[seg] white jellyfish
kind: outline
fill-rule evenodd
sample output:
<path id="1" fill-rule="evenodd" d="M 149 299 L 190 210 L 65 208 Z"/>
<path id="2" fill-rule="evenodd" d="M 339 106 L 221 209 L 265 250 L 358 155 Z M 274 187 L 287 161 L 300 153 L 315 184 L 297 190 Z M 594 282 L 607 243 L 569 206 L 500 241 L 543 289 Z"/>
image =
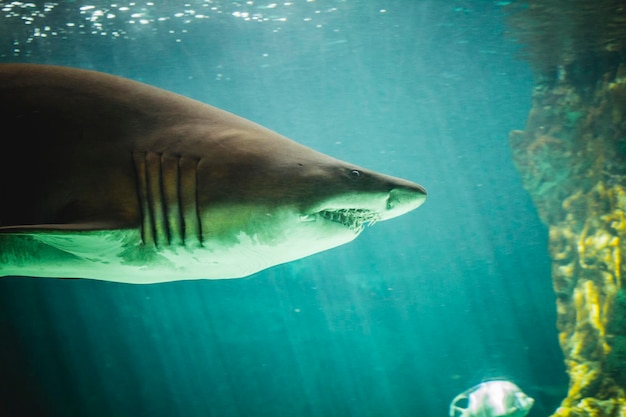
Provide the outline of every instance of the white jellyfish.
<path id="1" fill-rule="evenodd" d="M 519 387 L 510 381 L 502 380 L 494 380 L 481 383 L 458 395 L 453 399 L 450 405 L 450 417 L 523 417 L 527 415 L 534 403 L 534 399 L 523 393 Z M 465 408 L 457 405 L 458 402 L 467 398 L 467 404 Z"/>

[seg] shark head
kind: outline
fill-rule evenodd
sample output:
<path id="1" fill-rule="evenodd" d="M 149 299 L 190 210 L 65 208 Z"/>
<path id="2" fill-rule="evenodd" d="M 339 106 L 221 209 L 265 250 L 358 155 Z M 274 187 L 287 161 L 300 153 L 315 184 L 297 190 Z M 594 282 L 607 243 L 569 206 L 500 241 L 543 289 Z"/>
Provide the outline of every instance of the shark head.
<path id="1" fill-rule="evenodd" d="M 426 190 L 416 183 L 382 174 L 329 157 L 271 132 L 272 140 L 261 140 L 255 135 L 242 135 L 240 140 L 228 137 L 229 155 L 237 155 L 235 160 L 223 157 L 215 160 L 202 159 L 198 169 L 198 205 L 201 215 L 203 246 L 222 251 L 245 252 L 251 268 L 259 269 L 300 258 L 350 242 L 360 234 L 366 226 L 402 215 L 420 206 L 426 200 Z M 240 261 L 243 276 L 250 273 Z M 222 254 L 222 260 L 232 256 Z"/>

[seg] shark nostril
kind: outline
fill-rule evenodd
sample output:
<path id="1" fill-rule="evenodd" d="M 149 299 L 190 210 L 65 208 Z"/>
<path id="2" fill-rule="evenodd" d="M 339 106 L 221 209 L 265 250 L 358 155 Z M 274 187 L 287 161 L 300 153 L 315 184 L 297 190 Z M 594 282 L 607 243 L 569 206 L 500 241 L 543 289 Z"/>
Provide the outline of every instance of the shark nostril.
<path id="1" fill-rule="evenodd" d="M 389 211 L 398 211 L 402 213 L 414 209 L 423 203 L 426 197 L 426 191 L 420 185 L 419 188 L 394 188 L 389 193 L 386 204 L 386 209 Z"/>
<path id="2" fill-rule="evenodd" d="M 386 210 L 393 210 L 396 205 L 396 203 L 394 199 L 394 195 L 393 192 L 390 192 L 386 202 Z"/>
<path id="3" fill-rule="evenodd" d="M 396 189 L 392 189 L 389 193 L 386 206 L 387 210 L 392 210 L 396 208 L 401 205 L 403 200 L 406 200 L 406 196 L 404 194 L 403 190 Z"/>

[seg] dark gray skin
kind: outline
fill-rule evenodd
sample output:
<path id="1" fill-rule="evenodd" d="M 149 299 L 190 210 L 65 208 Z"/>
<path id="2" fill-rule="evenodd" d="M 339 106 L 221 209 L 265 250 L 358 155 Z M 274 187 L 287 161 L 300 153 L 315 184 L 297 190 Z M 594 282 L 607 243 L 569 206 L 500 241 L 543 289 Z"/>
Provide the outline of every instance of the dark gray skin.
<path id="1" fill-rule="evenodd" d="M 91 71 L 42 65 L 0 64 L 0 123 L 13 129 L 2 140 L 0 227 L 0 276 L 11 274 L 39 276 L 69 276 L 131 282 L 155 282 L 179 279 L 237 277 L 349 241 L 358 235 L 364 223 L 393 218 L 417 207 L 425 200 L 426 191 L 418 184 L 363 169 L 321 154 L 249 121 L 197 101 L 130 80 Z M 263 253 L 264 264 L 241 269 L 228 267 L 249 251 Z M 112 253 L 105 259 L 88 253 L 92 244 L 95 249 L 105 245 Z M 288 256 L 272 258 L 283 246 L 301 248 Z M 316 242 L 323 239 L 329 235 L 328 245 L 315 243 L 308 250 L 305 236 Z M 51 256 L 40 255 L 42 246 L 55 248 Z M 198 264 L 187 268 L 190 257 Z"/>

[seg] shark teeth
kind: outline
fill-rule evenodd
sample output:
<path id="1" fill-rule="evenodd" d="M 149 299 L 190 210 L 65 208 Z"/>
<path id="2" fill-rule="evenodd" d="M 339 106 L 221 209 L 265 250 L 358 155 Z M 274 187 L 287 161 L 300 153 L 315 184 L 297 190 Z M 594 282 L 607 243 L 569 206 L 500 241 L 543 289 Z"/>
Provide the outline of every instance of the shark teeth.
<path id="1" fill-rule="evenodd" d="M 335 210 L 324 210 L 319 212 L 319 214 L 323 219 L 342 224 L 345 226 L 358 233 L 362 231 L 366 223 L 372 225 L 377 222 L 380 218 L 378 214 L 369 210 L 361 209 L 339 209 Z"/>

